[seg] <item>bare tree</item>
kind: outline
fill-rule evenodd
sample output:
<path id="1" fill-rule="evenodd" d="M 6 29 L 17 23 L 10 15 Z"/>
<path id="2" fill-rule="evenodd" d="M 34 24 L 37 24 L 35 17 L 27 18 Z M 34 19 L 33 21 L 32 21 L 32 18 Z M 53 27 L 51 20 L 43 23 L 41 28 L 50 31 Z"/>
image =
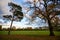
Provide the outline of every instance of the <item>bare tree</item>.
<path id="1" fill-rule="evenodd" d="M 33 20 L 34 16 L 35 18 L 36 16 L 41 18 L 47 22 L 49 27 L 50 35 L 50 36 L 54 36 L 53 27 L 51 21 L 52 19 L 56 17 L 56 15 L 60 15 L 60 9 L 58 7 L 59 5 L 57 0 L 48 1 L 46 0 L 31 0 L 34 2 L 27 1 L 26 4 L 29 3 L 29 4 L 33 4 L 33 6 L 29 5 L 31 6 L 29 7 L 31 11 L 31 7 L 33 10 L 33 7 L 35 11 L 33 13 L 35 14 L 31 17 Z M 38 6 L 37 7 L 37 5 L 38 5 Z"/>

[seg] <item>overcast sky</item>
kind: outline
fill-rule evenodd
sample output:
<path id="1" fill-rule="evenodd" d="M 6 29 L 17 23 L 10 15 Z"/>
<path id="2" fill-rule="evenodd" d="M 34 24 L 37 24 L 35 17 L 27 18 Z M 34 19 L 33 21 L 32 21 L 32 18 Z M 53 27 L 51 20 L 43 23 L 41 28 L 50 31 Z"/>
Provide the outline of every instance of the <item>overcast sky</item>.
<path id="1" fill-rule="evenodd" d="M 25 17 L 24 16 L 21 22 L 16 22 L 14 21 L 13 25 L 19 27 L 28 27 L 26 26 L 31 27 L 29 26 L 36 27 L 45 26 L 46 24 L 47 23 L 43 23 L 43 22 L 40 18 L 36 17 L 34 21 L 34 22 L 31 23 L 29 18 Z M 0 17 L 2 15 L 7 15 L 5 14 L 9 15 L 13 13 L 9 12 L 10 8 L 9 10 L 8 4 L 9 2 L 13 2 L 21 6 L 22 8 L 24 3 L 25 6 L 24 2 L 26 2 L 26 0 L 0 0 L 0 15 L 1 13 Z M 33 14 L 33 10 L 32 8 L 29 13 L 26 14 L 28 15 L 32 15 Z M 4 24 L 10 25 L 10 21 Z M 25 13 L 24 8 L 22 9 L 23 13 Z M 0 21 L 4 22 L 1 18 Z M 26 5 L 27 7 L 29 6 L 27 5 Z M 29 0 L 31 1 L 33 0 Z"/>

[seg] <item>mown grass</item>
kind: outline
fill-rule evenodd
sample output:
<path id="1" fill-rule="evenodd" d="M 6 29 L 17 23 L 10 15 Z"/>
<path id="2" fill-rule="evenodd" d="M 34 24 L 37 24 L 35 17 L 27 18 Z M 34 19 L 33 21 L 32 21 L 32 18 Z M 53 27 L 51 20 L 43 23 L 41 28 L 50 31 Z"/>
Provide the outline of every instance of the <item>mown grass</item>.
<path id="1" fill-rule="evenodd" d="M 14 35 L 49 35 L 49 31 L 11 31 L 11 33 L 9 34 Z M 8 31 L 0 31 L 0 35 L 8 35 Z M 60 36 L 60 31 L 54 31 L 54 32 L 56 36 Z"/>

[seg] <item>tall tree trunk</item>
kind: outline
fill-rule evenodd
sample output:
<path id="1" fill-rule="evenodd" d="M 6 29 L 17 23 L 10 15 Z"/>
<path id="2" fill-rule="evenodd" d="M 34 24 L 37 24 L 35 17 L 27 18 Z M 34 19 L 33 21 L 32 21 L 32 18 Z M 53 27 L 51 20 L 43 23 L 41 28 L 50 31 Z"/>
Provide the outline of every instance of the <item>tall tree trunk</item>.
<path id="1" fill-rule="evenodd" d="M 48 24 L 50 33 L 49 36 L 55 36 L 54 32 L 53 31 L 53 25 L 52 27 L 51 22 L 52 21 L 48 20 Z"/>
<path id="2" fill-rule="evenodd" d="M 46 4 L 45 9 L 46 7 L 46 12 L 47 18 L 46 16 L 48 23 L 50 33 L 49 36 L 55 36 L 53 30 L 53 26 L 51 25 L 51 21 L 49 15 L 47 8 L 47 3 L 44 4 Z"/>
<path id="3" fill-rule="evenodd" d="M 9 36 L 12 28 L 13 20 L 14 16 L 13 15 L 11 22 L 11 23 L 8 34 Z"/>

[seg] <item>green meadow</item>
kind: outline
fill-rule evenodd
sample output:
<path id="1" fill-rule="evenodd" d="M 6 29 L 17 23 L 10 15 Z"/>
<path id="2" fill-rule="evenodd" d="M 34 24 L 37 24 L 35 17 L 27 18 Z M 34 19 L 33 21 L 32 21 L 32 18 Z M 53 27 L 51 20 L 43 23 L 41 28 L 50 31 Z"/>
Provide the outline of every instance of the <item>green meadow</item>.
<path id="1" fill-rule="evenodd" d="M 10 34 L 13 35 L 30 35 L 34 36 L 37 35 L 35 36 L 44 35 L 49 35 L 49 31 L 11 31 Z M 8 31 L 0 31 L 0 35 L 8 35 Z M 54 32 L 56 36 L 60 36 L 60 31 L 54 31 Z"/>

